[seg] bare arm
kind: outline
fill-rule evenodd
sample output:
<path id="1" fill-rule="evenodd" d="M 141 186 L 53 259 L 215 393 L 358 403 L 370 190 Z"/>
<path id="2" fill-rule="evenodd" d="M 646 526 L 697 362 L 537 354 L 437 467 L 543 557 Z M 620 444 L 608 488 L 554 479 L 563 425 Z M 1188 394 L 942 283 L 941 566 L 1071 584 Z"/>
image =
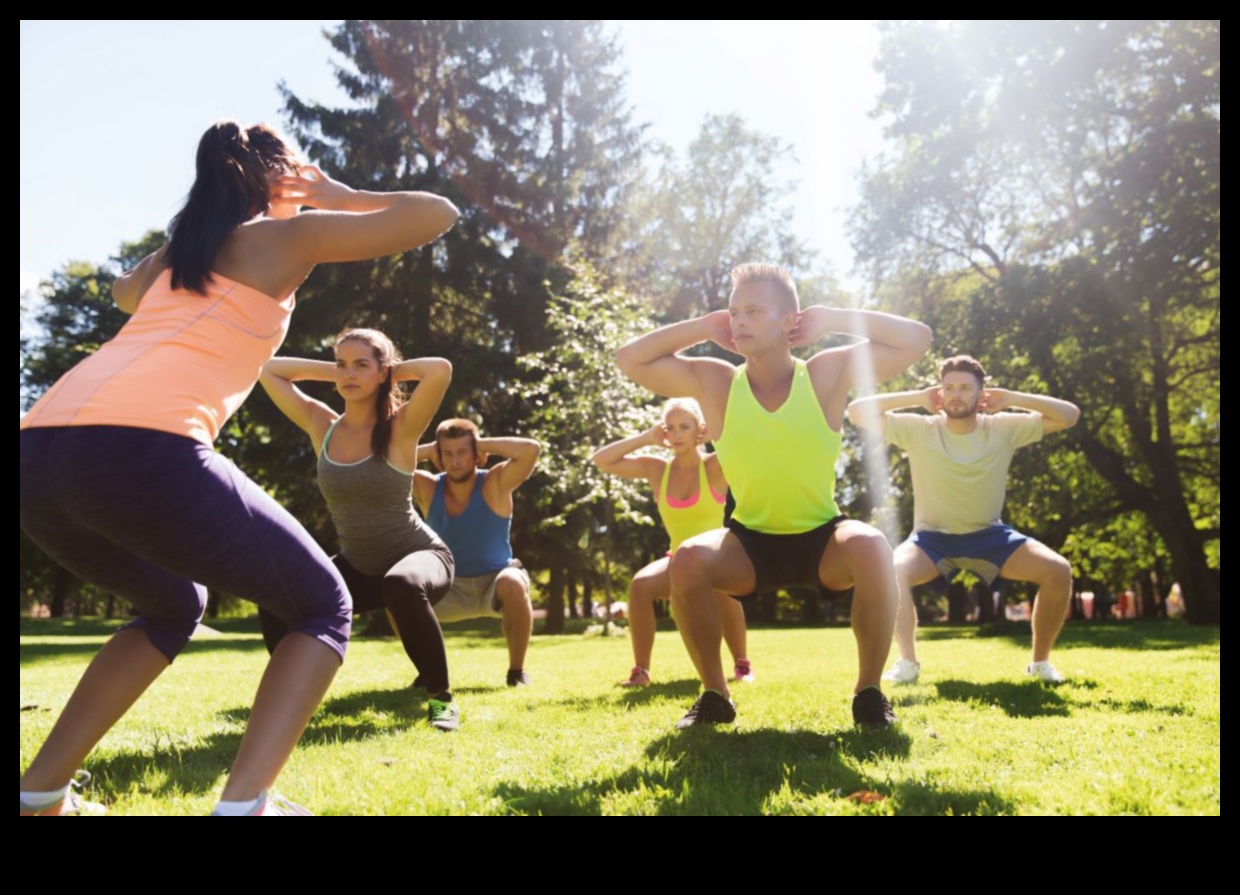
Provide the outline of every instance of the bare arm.
<path id="1" fill-rule="evenodd" d="M 933 331 L 925 324 L 906 318 L 881 312 L 812 306 L 802 312 L 791 340 L 792 347 L 811 344 L 829 333 L 838 333 L 854 336 L 864 340 L 859 344 L 821 351 L 810 360 L 811 371 L 815 366 L 830 365 L 841 389 L 845 394 L 859 383 L 884 381 L 898 375 L 924 356 L 932 341 Z"/>
<path id="2" fill-rule="evenodd" d="M 933 413 L 941 409 L 941 391 L 937 385 L 924 389 L 880 394 L 857 399 L 848 405 L 847 416 L 855 425 L 882 435 L 886 433 L 886 412 L 907 408 L 923 408 Z"/>
<path id="3" fill-rule="evenodd" d="M 517 437 L 502 437 L 500 438 L 480 438 L 477 442 L 477 448 L 482 459 L 491 454 L 506 458 L 491 470 L 491 474 L 498 476 L 499 487 L 501 491 L 510 492 L 528 479 L 532 474 L 542 450 L 541 444 L 535 440 Z"/>
<path id="4" fill-rule="evenodd" d="M 419 383 L 408 400 L 396 414 L 393 431 L 398 440 L 415 444 L 425 431 L 441 404 L 452 378 L 452 364 L 444 358 L 420 358 L 402 361 L 393 370 L 393 382 L 415 381 Z M 420 446 L 416 449 L 420 459 Z"/>
<path id="5" fill-rule="evenodd" d="M 334 381 L 335 365 L 327 361 L 282 357 L 274 357 L 266 364 L 260 374 L 259 382 L 273 402 L 286 416 L 310 437 L 317 453 L 327 429 L 338 416 L 331 408 L 307 395 L 293 384 L 298 381 Z"/>
<path id="6" fill-rule="evenodd" d="M 665 461 L 654 456 L 643 456 L 633 457 L 628 455 L 644 447 L 654 446 L 659 447 L 666 446 L 665 432 L 662 425 L 657 424 L 645 432 L 622 439 L 600 448 L 592 454 L 591 461 L 604 472 L 622 477 L 647 480 L 656 491 Z"/>
<path id="7" fill-rule="evenodd" d="M 1076 424 L 1080 416 L 1080 409 L 1071 402 L 1056 398 L 995 388 L 987 388 L 983 392 L 980 409 L 993 414 L 1012 407 L 1038 412 L 1042 415 L 1043 433 L 1048 434 L 1069 428 Z"/>
<path id="8" fill-rule="evenodd" d="M 704 316 L 663 327 L 636 339 L 618 349 L 616 357 L 619 368 L 630 379 L 657 394 L 670 397 L 691 397 L 701 399 L 704 379 L 723 370 L 731 377 L 731 366 L 715 359 L 681 357 L 678 352 L 705 341 L 714 341 L 729 350 L 735 350 L 727 311 L 717 311 Z"/>
<path id="9" fill-rule="evenodd" d="M 304 264 L 360 260 L 399 253 L 428 243 L 452 227 L 460 213 L 448 199 L 417 191 L 384 193 L 355 190 L 331 179 L 316 167 L 306 166 L 296 175 L 289 175 L 277 181 L 272 190 L 281 198 L 318 209 L 300 214 L 287 221 L 290 249 Z"/>
<path id="10" fill-rule="evenodd" d="M 115 279 L 112 288 L 113 299 L 118 309 L 127 314 L 134 314 L 142 297 L 157 278 L 167 267 L 165 246 L 146 256 L 135 266 Z"/>
<path id="11" fill-rule="evenodd" d="M 429 462 L 437 468 L 439 467 L 437 451 L 437 442 L 433 441 L 431 442 L 419 444 L 416 456 L 416 463 L 419 465 L 425 462 Z"/>
<path id="12" fill-rule="evenodd" d="M 413 495 L 418 504 L 419 511 L 424 518 L 428 515 L 436 484 L 436 476 L 420 470 L 415 470 L 413 482 Z"/>

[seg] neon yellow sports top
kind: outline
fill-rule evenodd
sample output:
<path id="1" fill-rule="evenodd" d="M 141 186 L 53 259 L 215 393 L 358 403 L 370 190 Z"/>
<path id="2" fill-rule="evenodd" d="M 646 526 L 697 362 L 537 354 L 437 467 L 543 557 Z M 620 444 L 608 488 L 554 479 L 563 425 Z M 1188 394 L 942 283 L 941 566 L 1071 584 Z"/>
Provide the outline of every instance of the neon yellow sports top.
<path id="1" fill-rule="evenodd" d="M 670 552 L 674 553 L 683 541 L 702 533 L 723 527 L 724 501 L 717 498 L 713 493 L 710 486 L 705 462 L 699 461 L 699 488 L 697 497 L 692 504 L 675 506 L 670 502 L 667 495 L 672 465 L 670 460 L 665 466 L 657 502 L 660 515 L 671 542 Z"/>
<path id="2" fill-rule="evenodd" d="M 751 530 L 774 534 L 793 534 L 813 530 L 840 514 L 834 497 L 836 464 L 843 439 L 827 423 L 814 391 L 806 362 L 796 359 L 790 395 L 779 409 L 772 413 L 761 406 L 751 391 L 745 364 L 736 369 L 727 400 L 723 433 L 714 444 L 737 505 L 732 518 Z"/>

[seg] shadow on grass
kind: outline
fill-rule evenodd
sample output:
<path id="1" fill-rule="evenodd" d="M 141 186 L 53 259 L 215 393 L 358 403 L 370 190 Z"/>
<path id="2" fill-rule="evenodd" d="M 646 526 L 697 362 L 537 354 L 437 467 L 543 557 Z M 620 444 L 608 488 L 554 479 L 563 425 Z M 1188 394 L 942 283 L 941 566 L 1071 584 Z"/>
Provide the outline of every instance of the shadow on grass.
<path id="1" fill-rule="evenodd" d="M 802 813 L 1013 814 L 1015 805 L 992 792 L 936 787 L 926 782 L 893 784 L 870 777 L 864 771 L 865 762 L 893 754 L 907 755 L 910 739 L 898 729 L 879 732 L 852 730 L 830 733 L 767 730 L 741 731 L 720 728 L 692 730 L 664 735 L 646 747 L 644 760 L 618 773 L 562 786 L 526 787 L 504 782 L 493 791 L 514 814 L 593 815 L 604 813 L 671 815 L 741 815 Z"/>
<path id="2" fill-rule="evenodd" d="M 1068 622 L 1056 641 L 1057 648 L 1070 647 L 1125 648 L 1132 649 L 1186 649 L 1203 646 L 1218 646 L 1222 640 L 1219 626 L 1194 626 L 1180 621 L 1135 620 L 1120 622 Z M 1030 622 L 999 621 L 982 625 L 924 625 L 918 628 L 918 640 L 928 641 L 979 638 L 1003 638 L 1025 648 L 1031 640 Z"/>
<path id="3" fill-rule="evenodd" d="M 325 699 L 313 716 L 301 738 L 300 745 L 329 745 L 363 740 L 407 729 L 413 725 L 424 721 L 427 716 L 425 691 L 410 687 L 358 691 Z M 220 711 L 220 717 L 243 726 L 249 722 L 250 706 L 240 706 Z"/>
<path id="4" fill-rule="evenodd" d="M 170 739 L 166 742 L 156 733 L 149 748 L 89 758 L 87 765 L 92 775 L 89 798 L 107 804 L 132 792 L 136 786 L 141 793 L 171 799 L 186 794 L 201 794 L 215 789 L 234 761 L 242 736 L 240 732 L 216 732 L 185 748 Z"/>
<path id="5" fill-rule="evenodd" d="M 624 704 L 639 705 L 667 697 L 685 698 L 690 701 L 698 695 L 702 685 L 697 678 L 685 678 L 679 680 L 657 681 L 643 687 L 624 687 L 617 685 L 616 691 Z"/>
<path id="6" fill-rule="evenodd" d="M 983 683 L 959 680 L 945 680 L 934 683 L 940 698 L 960 702 L 999 707 L 1011 717 L 1026 718 L 1068 716 L 1071 712 L 1070 704 L 1057 690 L 1035 680 L 1016 682 L 1002 680 Z"/>
<path id="7" fill-rule="evenodd" d="M 92 656 L 100 650 L 103 644 L 93 639 L 96 635 L 91 634 L 92 639 L 73 642 L 59 642 L 25 643 L 19 645 L 19 664 L 31 664 L 77 656 L 87 657 Z M 192 640 L 181 655 L 223 651 L 237 651 L 244 652 L 265 651 L 264 643 L 259 639 L 214 636 Z"/>

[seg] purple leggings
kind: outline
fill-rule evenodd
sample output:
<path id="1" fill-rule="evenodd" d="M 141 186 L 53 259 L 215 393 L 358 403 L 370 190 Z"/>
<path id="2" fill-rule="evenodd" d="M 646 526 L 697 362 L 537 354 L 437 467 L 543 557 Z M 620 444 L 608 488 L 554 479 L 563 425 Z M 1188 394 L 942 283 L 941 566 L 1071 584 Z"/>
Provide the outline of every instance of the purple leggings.
<path id="1" fill-rule="evenodd" d="M 142 614 L 130 625 L 143 628 L 154 646 L 172 661 L 186 644 L 204 612 L 208 587 L 255 602 L 296 630 L 318 639 L 343 658 L 350 632 L 352 603 L 341 577 L 325 553 L 292 516 L 226 458 L 193 439 L 148 429 L 114 426 L 32 428 L 20 431 L 20 526 L 49 556 L 75 575 L 131 602 Z"/>

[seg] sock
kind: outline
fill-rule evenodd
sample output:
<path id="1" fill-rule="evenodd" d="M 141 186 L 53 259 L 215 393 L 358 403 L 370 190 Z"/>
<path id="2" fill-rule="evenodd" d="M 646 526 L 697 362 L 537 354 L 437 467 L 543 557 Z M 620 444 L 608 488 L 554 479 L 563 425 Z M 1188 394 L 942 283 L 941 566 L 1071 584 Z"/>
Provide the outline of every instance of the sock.
<path id="1" fill-rule="evenodd" d="M 267 793 L 263 792 L 255 800 L 239 801 L 229 801 L 221 800 L 217 802 L 214 813 L 220 816 L 244 816 L 252 813 L 265 798 Z"/>
<path id="2" fill-rule="evenodd" d="M 62 789 L 50 791 L 19 791 L 19 804 L 28 810 L 35 811 L 40 811 L 59 803 L 68 793 L 71 784 L 66 784 Z"/>

